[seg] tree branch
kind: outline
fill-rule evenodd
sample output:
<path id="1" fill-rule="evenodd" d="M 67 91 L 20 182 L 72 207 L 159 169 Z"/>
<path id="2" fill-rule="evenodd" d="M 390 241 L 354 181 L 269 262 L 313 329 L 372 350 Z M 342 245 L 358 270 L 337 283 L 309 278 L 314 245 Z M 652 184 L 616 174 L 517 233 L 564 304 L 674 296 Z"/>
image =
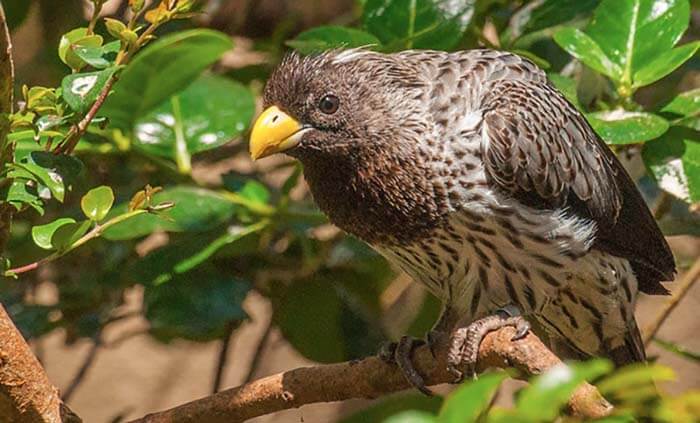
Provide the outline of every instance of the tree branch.
<path id="1" fill-rule="evenodd" d="M 52 422 L 74 423 L 81 421 L 61 400 L 57 389 L 49 382 L 48 378 L 40 364 L 2 306 L 0 304 L 0 421 L 22 423 Z"/>
<path id="2" fill-rule="evenodd" d="M 335 364 L 301 368 L 274 375 L 157 413 L 148 415 L 130 423 L 179 423 L 204 421 L 212 423 L 241 422 L 254 417 L 313 403 L 337 401 L 359 398 L 374 398 L 411 388 L 396 366 L 387 364 L 377 357 L 370 357 L 364 359 Z M 510 342 L 516 331 L 509 326 L 487 335 L 481 344 L 479 352 L 479 371 L 494 367 L 502 368 L 516 367 L 525 377 L 541 373 L 562 362 L 531 332 L 524 339 Z M 577 416 L 592 418 L 608 415 L 613 409 L 592 385 L 584 384 L 577 389 L 569 402 L 570 411 Z M 448 383 L 454 379 L 447 371 L 444 360 L 433 358 L 428 348 L 423 346 L 414 351 L 414 364 L 429 385 Z"/>

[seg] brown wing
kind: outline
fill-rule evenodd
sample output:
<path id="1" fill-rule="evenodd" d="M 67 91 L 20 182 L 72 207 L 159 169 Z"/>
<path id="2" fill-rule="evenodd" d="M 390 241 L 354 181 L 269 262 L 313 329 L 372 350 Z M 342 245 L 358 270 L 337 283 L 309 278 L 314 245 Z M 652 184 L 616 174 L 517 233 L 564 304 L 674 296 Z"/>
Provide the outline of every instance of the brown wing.
<path id="1" fill-rule="evenodd" d="M 545 81 L 510 79 L 490 82 L 482 106 L 486 140 L 483 153 L 487 176 L 490 181 L 522 202 L 534 207 L 545 208 L 569 207 L 572 211 L 595 220 L 598 225 L 597 237 L 593 247 L 630 260 L 639 281 L 640 290 L 649 293 L 666 293 L 659 281 L 672 280 L 675 266 L 670 249 L 636 187 L 614 154 L 595 133 L 583 116 L 558 91 Z"/>

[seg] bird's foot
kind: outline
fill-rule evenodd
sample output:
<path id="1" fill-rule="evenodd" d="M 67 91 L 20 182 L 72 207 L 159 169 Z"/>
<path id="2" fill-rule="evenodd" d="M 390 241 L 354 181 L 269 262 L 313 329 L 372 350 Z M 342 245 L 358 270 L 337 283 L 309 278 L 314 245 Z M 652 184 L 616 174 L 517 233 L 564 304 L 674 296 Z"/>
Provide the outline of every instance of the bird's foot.
<path id="1" fill-rule="evenodd" d="M 382 345 L 378 354 L 378 357 L 387 363 L 397 365 L 409 383 L 425 395 L 432 396 L 433 392 L 426 386 L 424 379 L 415 368 L 412 361 L 412 354 L 414 349 L 422 345 L 426 344 L 426 341 L 408 336 L 402 336 L 398 342 L 389 342 Z M 430 341 L 427 342 L 430 346 Z"/>
<path id="2" fill-rule="evenodd" d="M 476 377 L 476 369 L 479 347 L 484 337 L 490 332 L 495 331 L 507 326 L 516 328 L 516 333 L 511 340 L 513 341 L 524 338 L 530 329 L 530 325 L 521 315 L 517 308 L 511 306 L 497 310 L 495 314 L 475 321 L 467 326 L 456 329 L 453 334 L 447 356 L 448 371 L 456 377 L 455 383 L 459 383 L 467 376 Z"/>

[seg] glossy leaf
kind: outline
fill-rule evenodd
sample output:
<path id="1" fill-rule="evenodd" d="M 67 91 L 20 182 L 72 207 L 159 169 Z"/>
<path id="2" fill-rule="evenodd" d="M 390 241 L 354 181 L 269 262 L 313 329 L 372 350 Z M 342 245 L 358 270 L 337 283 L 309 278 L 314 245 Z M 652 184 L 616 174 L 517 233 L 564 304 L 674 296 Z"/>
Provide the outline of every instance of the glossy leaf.
<path id="1" fill-rule="evenodd" d="M 74 157 L 65 155 L 55 155 L 51 153 L 40 151 L 31 153 L 19 162 L 18 166 L 30 172 L 38 178 L 38 180 L 48 188 L 54 198 L 61 202 L 64 200 L 66 190 L 70 190 L 73 182 L 82 171 L 83 167 L 82 162 L 78 159 Z"/>
<path id="2" fill-rule="evenodd" d="M 560 410 L 566 403 L 575 389 L 584 381 L 589 381 L 606 373 L 612 369 L 612 364 L 604 360 L 594 360 L 583 363 L 560 364 L 550 369 L 540 376 L 533 378 L 530 385 L 521 392 L 517 399 L 516 404 L 518 415 L 527 421 L 554 421 L 559 414 Z"/>
<path id="3" fill-rule="evenodd" d="M 109 79 L 118 69 L 117 67 L 111 67 L 101 71 L 85 73 L 76 73 L 66 76 L 62 82 L 62 95 L 70 107 L 77 112 L 82 113 L 86 112 L 95 101 L 102 90 L 105 84 Z"/>
<path id="4" fill-rule="evenodd" d="M 470 23 L 474 12 L 474 0 L 415 0 L 411 1 L 401 0 L 367 0 L 364 6 L 363 21 L 366 29 L 374 35 L 385 45 L 391 49 L 395 50 L 407 48 L 449 49 L 457 44 Z"/>
<path id="5" fill-rule="evenodd" d="M 242 187 L 238 193 L 245 198 L 251 200 L 256 203 L 263 204 L 267 204 L 269 200 L 270 196 L 269 191 L 266 186 L 259 182 L 254 180 L 247 180 Z"/>
<path id="6" fill-rule="evenodd" d="M 665 133 L 669 127 L 669 122 L 657 115 L 641 112 L 628 112 L 621 110 L 606 112 L 596 112 L 587 115 L 588 120 L 597 133 L 609 144 L 632 144 L 645 142 L 657 138 Z"/>
<path id="7" fill-rule="evenodd" d="M 107 57 L 108 55 L 112 55 L 118 52 L 120 47 L 120 41 L 114 41 L 100 47 L 80 46 L 74 46 L 73 50 L 76 55 L 86 63 L 95 68 L 102 69 L 109 67 L 113 64 L 113 60 Z"/>
<path id="8" fill-rule="evenodd" d="M 248 89 L 235 81 L 217 76 L 207 75 L 200 78 L 177 95 L 160 105 L 151 112 L 137 120 L 134 129 L 134 144 L 147 153 L 176 160 L 178 141 L 184 142 L 186 151 L 189 155 L 215 148 L 229 141 L 243 132 L 249 125 L 255 110 L 254 98 Z"/>
<path id="9" fill-rule="evenodd" d="M 482 375 L 476 380 L 465 383 L 452 393 L 450 395 L 445 402 L 437 420 L 438 423 L 459 423 L 467 421 L 477 421 L 480 415 L 488 409 L 494 396 L 502 382 L 508 376 L 504 371 Z"/>
<path id="10" fill-rule="evenodd" d="M 603 0 L 596 9 L 591 23 L 586 29 L 586 33 L 597 43 L 608 58 L 623 71 L 617 79 L 632 84 L 633 75 L 646 64 L 670 50 L 679 41 L 689 24 L 689 2 L 685 0 Z"/>
<path id="11" fill-rule="evenodd" d="M 675 122 L 674 124 L 691 128 L 696 130 L 700 130 L 700 87 L 680 94 L 662 108 L 661 113 L 670 114 L 672 118 L 676 119 L 680 117 L 682 118 Z"/>
<path id="12" fill-rule="evenodd" d="M 685 201 L 700 201 L 700 133 L 689 128 L 673 127 L 662 137 L 646 144 L 642 151 L 642 157 L 647 168 L 654 177 L 661 188 L 678 198 Z"/>
<path id="13" fill-rule="evenodd" d="M 696 54 L 700 46 L 700 41 L 696 41 L 664 52 L 649 62 L 641 65 L 639 69 L 635 73 L 633 78 L 634 82 L 634 86 L 638 87 L 651 84 L 664 77 L 676 69 Z"/>
<path id="14" fill-rule="evenodd" d="M 52 222 L 42 225 L 33 226 L 31 232 L 34 243 L 42 249 L 50 250 L 54 248 L 52 242 L 53 234 L 62 226 L 68 224 L 75 223 L 75 220 L 71 218 L 60 218 Z"/>
<path id="15" fill-rule="evenodd" d="M 72 245 L 77 241 L 90 229 L 92 222 L 88 220 L 80 222 L 72 222 L 59 226 L 54 232 L 51 239 L 51 245 L 56 249 L 60 251 L 66 249 Z"/>
<path id="16" fill-rule="evenodd" d="M 621 78 L 622 70 L 618 64 L 611 61 L 595 40 L 585 33 L 578 29 L 566 27 L 558 31 L 554 34 L 554 40 L 565 50 L 570 54 L 594 70 L 615 79 Z"/>
<path id="17" fill-rule="evenodd" d="M 352 28 L 337 26 L 319 26 L 300 33 L 295 39 L 287 41 L 287 45 L 304 54 L 308 54 L 336 48 L 370 47 L 377 47 L 382 43 L 373 35 L 364 31 Z"/>
<path id="18" fill-rule="evenodd" d="M 194 29 L 168 35 L 150 44 L 138 54 L 120 76 L 119 80 L 114 86 L 114 90 L 101 110 L 100 115 L 109 117 L 112 125 L 125 130 L 131 130 L 137 119 L 149 112 L 194 81 L 203 70 L 218 60 L 221 55 L 233 47 L 229 37 L 219 32 L 205 29 Z"/>
<path id="19" fill-rule="evenodd" d="M 208 341 L 222 337 L 226 332 L 228 325 L 246 319 L 247 315 L 241 306 L 250 288 L 250 283 L 220 273 L 210 272 L 193 272 L 176 276 L 170 283 L 155 286 L 147 285 L 144 294 L 145 317 L 149 321 L 151 333 L 160 341 L 169 341 L 175 338 L 182 338 L 199 341 Z"/>
<path id="20" fill-rule="evenodd" d="M 114 202 L 114 195 L 112 189 L 107 186 L 100 186 L 89 191 L 81 198 L 81 209 L 87 218 L 93 221 L 99 222 L 105 217 L 110 210 Z"/>
<path id="21" fill-rule="evenodd" d="M 72 69 L 79 70 L 87 64 L 75 53 L 74 49 L 80 46 L 97 48 L 101 46 L 103 42 L 103 38 L 99 35 L 87 35 L 87 28 L 77 28 L 63 35 L 60 41 L 58 51 L 59 58 Z"/>
<path id="22" fill-rule="evenodd" d="M 150 214 L 140 215 L 115 225 L 107 229 L 103 236 L 108 239 L 115 240 L 133 239 L 147 235 L 157 230 L 176 232 L 190 231 L 199 232 L 215 227 L 227 221 L 233 214 L 236 206 L 217 193 L 207 189 L 184 186 L 179 186 L 167 189 L 154 195 L 153 204 L 169 201 L 174 203 L 174 207 L 164 213 L 166 218 Z M 128 204 L 122 203 L 113 209 L 109 216 L 120 214 L 126 211 Z"/>
<path id="23" fill-rule="evenodd" d="M 574 19 L 578 17 L 589 13 L 596 7 L 600 0 L 545 0 L 540 2 L 523 7 L 511 20 L 510 28 L 512 37 L 516 38 L 524 34 L 556 26 Z"/>

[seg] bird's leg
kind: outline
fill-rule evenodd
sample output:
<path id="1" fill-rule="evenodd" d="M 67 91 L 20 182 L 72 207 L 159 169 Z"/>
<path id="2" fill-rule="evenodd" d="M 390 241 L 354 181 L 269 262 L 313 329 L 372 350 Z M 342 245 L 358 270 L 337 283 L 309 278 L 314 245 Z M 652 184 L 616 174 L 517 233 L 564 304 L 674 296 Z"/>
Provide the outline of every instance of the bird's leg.
<path id="1" fill-rule="evenodd" d="M 433 395 L 432 391 L 426 387 L 424 379 L 416 370 L 411 359 L 412 351 L 420 345 L 427 344 L 431 351 L 433 357 L 437 357 L 438 351 L 441 348 L 448 345 L 450 335 L 457 322 L 457 315 L 447 304 L 443 309 L 440 317 L 426 337 L 425 341 L 404 335 L 398 342 L 387 343 L 383 345 L 378 354 L 381 359 L 388 363 L 397 365 L 401 370 L 409 383 L 426 395 Z"/>
<path id="2" fill-rule="evenodd" d="M 481 342 L 487 333 L 509 326 L 516 328 L 516 333 L 511 340 L 513 341 L 524 338 L 530 329 L 530 324 L 522 317 L 518 307 L 509 305 L 496 311 L 494 314 L 475 321 L 465 327 L 460 327 L 454 331 L 447 357 L 448 370 L 456 377 L 455 383 L 461 382 L 465 375 L 476 376 L 476 363 Z"/>

